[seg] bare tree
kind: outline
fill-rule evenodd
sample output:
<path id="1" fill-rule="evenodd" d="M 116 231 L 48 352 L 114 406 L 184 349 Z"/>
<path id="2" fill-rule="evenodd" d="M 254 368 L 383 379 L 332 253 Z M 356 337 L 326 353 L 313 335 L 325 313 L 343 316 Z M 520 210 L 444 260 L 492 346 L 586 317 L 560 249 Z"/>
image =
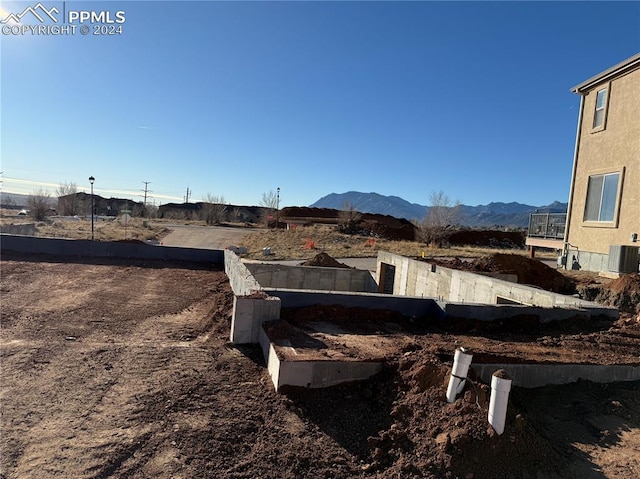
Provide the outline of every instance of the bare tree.
<path id="1" fill-rule="evenodd" d="M 215 225 L 220 223 L 225 220 L 228 207 L 224 203 L 225 201 L 222 195 L 219 196 L 208 193 L 206 197 L 203 200 L 202 217 L 208 225 Z"/>
<path id="2" fill-rule="evenodd" d="M 236 206 L 231 211 L 231 215 L 230 219 L 232 222 L 236 222 L 236 223 L 240 221 L 241 215 L 242 212 L 240 207 Z"/>
<path id="3" fill-rule="evenodd" d="M 43 221 L 51 207 L 51 197 L 45 190 L 39 189 L 28 196 L 27 201 L 27 206 L 30 216 L 36 221 Z"/>
<path id="4" fill-rule="evenodd" d="M 339 213 L 338 218 L 339 222 L 338 224 L 338 228 L 340 232 L 348 234 L 352 234 L 356 232 L 357 225 L 362 217 L 361 213 L 357 209 L 357 207 L 348 201 L 344 201 L 342 209 Z"/>
<path id="5" fill-rule="evenodd" d="M 58 198 L 58 213 L 65 216 L 73 216 L 78 213 L 77 196 L 77 185 L 72 182 L 67 183 L 61 183 L 56 190 L 56 194 Z"/>
<path id="6" fill-rule="evenodd" d="M 270 209 L 274 209 L 275 210 L 278 206 L 278 200 L 277 193 L 272 190 L 263 193 L 261 198 L 260 205 Z"/>
<path id="7" fill-rule="evenodd" d="M 459 222 L 461 213 L 461 204 L 459 200 L 453 201 L 442 191 L 432 192 L 430 196 L 430 205 L 427 213 L 424 218 L 418 225 L 421 238 L 426 244 L 431 245 L 440 246 L 445 241 L 448 230 Z"/>
<path id="8" fill-rule="evenodd" d="M 278 197 L 277 193 L 272 190 L 267 191 L 269 192 L 263 192 L 261 200 L 259 204 L 265 208 L 262 214 L 265 225 L 268 226 L 271 221 L 275 221 L 274 214 L 278 207 Z"/>
<path id="9" fill-rule="evenodd" d="M 159 209 L 155 204 L 147 204 L 145 210 L 145 212 L 144 217 L 149 218 L 157 218 Z"/>
<path id="10" fill-rule="evenodd" d="M 8 195 L 7 195 L 4 200 L 2 204 L 3 204 L 3 206 L 11 207 L 15 207 L 17 205 L 15 200 L 12 196 Z"/>

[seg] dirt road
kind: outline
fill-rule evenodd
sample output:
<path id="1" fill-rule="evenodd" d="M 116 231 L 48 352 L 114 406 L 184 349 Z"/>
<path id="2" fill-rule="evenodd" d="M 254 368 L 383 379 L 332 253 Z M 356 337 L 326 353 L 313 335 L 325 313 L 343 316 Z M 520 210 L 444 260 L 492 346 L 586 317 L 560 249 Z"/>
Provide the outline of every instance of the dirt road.
<path id="1" fill-rule="evenodd" d="M 207 226 L 185 225 L 167 225 L 165 226 L 173 231 L 162 239 L 163 246 L 173 246 L 194 248 L 217 249 L 224 249 L 228 246 L 233 245 L 238 245 L 243 238 L 255 230 L 248 228 L 242 228 Z"/>

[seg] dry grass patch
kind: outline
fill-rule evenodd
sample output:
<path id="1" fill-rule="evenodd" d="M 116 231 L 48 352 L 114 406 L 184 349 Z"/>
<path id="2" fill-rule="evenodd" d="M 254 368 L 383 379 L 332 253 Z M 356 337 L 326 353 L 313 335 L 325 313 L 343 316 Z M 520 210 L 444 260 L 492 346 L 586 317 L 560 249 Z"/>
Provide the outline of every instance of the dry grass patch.
<path id="1" fill-rule="evenodd" d="M 94 239 L 100 241 L 116 241 L 121 240 L 158 241 L 171 231 L 163 225 L 140 218 L 131 218 L 126 225 L 122 219 L 115 219 L 100 220 L 94 221 Z M 36 236 L 43 237 L 74 239 L 91 239 L 91 218 L 74 220 L 58 219 L 51 219 L 45 222 L 37 223 L 37 229 Z"/>
<path id="2" fill-rule="evenodd" d="M 449 257 L 472 258 L 493 254 L 497 251 L 522 255 L 528 254 L 525 249 L 505 249 L 501 250 L 471 246 L 458 246 L 446 248 L 430 247 L 421 242 L 399 241 L 340 233 L 335 226 L 315 225 L 287 230 L 280 230 L 248 227 L 252 234 L 248 234 L 240 245 L 248 249 L 247 258 L 265 260 L 309 260 L 322 251 L 334 258 L 361 257 L 376 257 L 379 250 L 386 251 L 410 257 L 420 257 L 423 253 L 427 257 Z M 130 218 L 126 230 L 122 219 L 96 220 L 94 226 L 95 240 L 104 241 L 132 240 L 149 241 L 158 241 L 171 232 L 170 225 L 176 223 L 195 226 L 205 226 L 204 221 L 190 221 L 170 219 L 156 219 Z M 47 221 L 37 223 L 36 236 L 75 239 L 91 239 L 91 224 L 90 217 L 80 217 L 74 220 L 51 217 Z M 33 222 L 30 218 L 9 216 L 4 210 L 0 222 L 4 224 L 16 224 Z M 554 253 L 537 253 L 537 257 L 549 259 L 555 258 Z M 271 248 L 272 254 L 264 257 L 262 250 L 266 247 Z M 232 226 L 242 227 L 238 223 Z"/>
<path id="3" fill-rule="evenodd" d="M 394 241 L 372 237 L 342 234 L 334 227 L 322 225 L 308 226 L 287 230 L 259 230 L 245 237 L 241 245 L 248 249 L 247 257 L 253 259 L 266 259 L 273 260 L 296 259 L 306 260 L 312 258 L 320 252 L 325 252 L 334 258 L 357 257 L 376 257 L 379 250 L 386 251 L 410 257 L 420 256 L 424 253 L 428 257 L 478 257 L 494 253 L 495 249 L 475 247 L 460 247 L 440 248 L 428 247 L 424 243 L 405 241 Z M 528 253 L 524 250 L 500 250 L 503 252 L 524 255 Z M 263 255 L 262 250 L 266 247 L 271 248 L 272 255 L 267 257 Z"/>

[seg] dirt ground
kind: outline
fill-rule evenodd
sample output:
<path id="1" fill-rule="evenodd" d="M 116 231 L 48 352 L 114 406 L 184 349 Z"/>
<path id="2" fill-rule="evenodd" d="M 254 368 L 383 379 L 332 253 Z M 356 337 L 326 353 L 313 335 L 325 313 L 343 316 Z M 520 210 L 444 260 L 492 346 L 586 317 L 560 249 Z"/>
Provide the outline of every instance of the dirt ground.
<path id="1" fill-rule="evenodd" d="M 2 298 L 0 341 L 1 390 L 0 478 L 207 478 L 413 478 L 639 478 L 640 472 L 640 382 L 601 385 L 588 382 L 532 389 L 512 388 L 505 434 L 498 436 L 486 425 L 488 387 L 470 379 L 461 399 L 450 405 L 443 398 L 453 349 L 463 342 L 475 351 L 505 356 L 510 346 L 518 343 L 572 355 L 640 365 L 640 322 L 635 314 L 625 314 L 620 320 L 595 322 L 587 328 L 522 331 L 474 331 L 463 334 L 434 325 L 416 330 L 415 338 L 390 361 L 383 372 L 369 381 L 319 390 L 295 389 L 276 394 L 258 347 L 235 347 L 228 342 L 232 295 L 224 272 L 200 265 L 161 262 L 87 261 L 4 254 L 1 263 L 0 291 Z"/>

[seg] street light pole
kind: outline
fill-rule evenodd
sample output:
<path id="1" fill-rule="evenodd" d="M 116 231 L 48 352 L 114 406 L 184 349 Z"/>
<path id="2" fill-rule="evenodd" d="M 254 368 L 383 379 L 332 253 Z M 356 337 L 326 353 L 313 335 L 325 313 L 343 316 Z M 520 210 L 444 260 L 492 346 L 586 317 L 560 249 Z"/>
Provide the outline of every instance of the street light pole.
<path id="1" fill-rule="evenodd" d="M 276 213 L 276 229 L 280 228 L 279 227 L 279 203 L 280 187 L 277 187 L 277 194 Z"/>
<path id="2" fill-rule="evenodd" d="M 91 186 L 91 236 L 92 242 L 94 239 L 94 201 L 93 186 L 95 179 L 93 176 L 90 176 L 89 179 Z"/>

